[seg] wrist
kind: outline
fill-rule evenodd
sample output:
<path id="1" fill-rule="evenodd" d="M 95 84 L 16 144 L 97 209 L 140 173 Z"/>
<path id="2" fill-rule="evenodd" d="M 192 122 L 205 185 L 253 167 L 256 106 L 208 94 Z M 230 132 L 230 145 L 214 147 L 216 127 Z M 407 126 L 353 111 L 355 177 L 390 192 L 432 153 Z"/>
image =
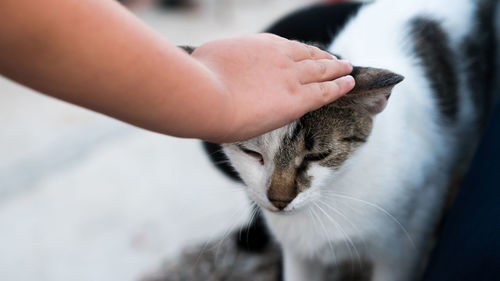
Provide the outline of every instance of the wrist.
<path id="1" fill-rule="evenodd" d="M 199 138 L 213 142 L 226 142 L 234 129 L 236 109 L 234 105 L 234 97 L 224 81 L 217 73 L 217 72 L 207 59 L 202 56 L 199 56 L 195 49 L 191 56 L 197 63 L 203 75 L 203 84 L 202 88 L 204 92 L 205 100 L 210 101 L 205 103 L 200 103 L 201 108 L 199 113 L 203 113 L 197 115 L 199 120 L 200 134 Z"/>

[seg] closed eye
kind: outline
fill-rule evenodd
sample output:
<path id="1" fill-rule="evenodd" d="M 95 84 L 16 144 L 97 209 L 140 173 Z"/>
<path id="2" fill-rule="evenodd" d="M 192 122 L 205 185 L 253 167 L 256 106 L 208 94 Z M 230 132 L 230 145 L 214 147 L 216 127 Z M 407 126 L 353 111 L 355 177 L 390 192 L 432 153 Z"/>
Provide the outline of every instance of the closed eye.
<path id="1" fill-rule="evenodd" d="M 341 139 L 342 140 L 340 141 L 353 143 L 358 142 L 366 142 L 366 139 L 360 137 L 354 136 L 350 136 L 352 137 L 348 137 Z"/>
<path id="2" fill-rule="evenodd" d="M 328 150 L 328 151 L 321 153 L 312 154 L 308 154 L 304 156 L 304 161 L 312 162 L 324 160 L 326 158 L 331 154 L 331 150 Z"/>
<path id="3" fill-rule="evenodd" d="M 255 151 L 248 149 L 245 147 L 241 145 L 238 145 L 238 147 L 241 151 L 255 159 L 258 160 L 261 165 L 265 164 L 264 163 L 263 155 Z"/>

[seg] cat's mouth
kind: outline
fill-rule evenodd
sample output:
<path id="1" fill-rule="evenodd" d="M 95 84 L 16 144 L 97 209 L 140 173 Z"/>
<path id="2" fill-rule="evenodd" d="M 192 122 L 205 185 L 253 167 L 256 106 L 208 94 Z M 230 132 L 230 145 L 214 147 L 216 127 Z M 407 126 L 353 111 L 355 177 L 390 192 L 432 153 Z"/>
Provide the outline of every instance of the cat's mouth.
<path id="1" fill-rule="evenodd" d="M 276 214 L 287 215 L 291 215 L 297 212 L 297 210 L 295 207 L 291 206 L 288 208 L 280 209 L 274 206 L 268 206 L 263 208 L 271 212 Z"/>
<path id="2" fill-rule="evenodd" d="M 279 211 L 285 210 L 290 204 L 293 201 L 291 200 L 286 200 L 269 197 L 268 199 L 274 208 L 275 209 Z"/>
<path id="3" fill-rule="evenodd" d="M 286 215 L 290 215 L 296 213 L 300 209 L 302 209 L 295 205 L 297 204 L 291 204 L 292 200 L 275 200 L 269 199 L 270 204 L 266 204 L 266 206 L 260 206 L 263 208 L 271 212 L 278 214 Z"/>

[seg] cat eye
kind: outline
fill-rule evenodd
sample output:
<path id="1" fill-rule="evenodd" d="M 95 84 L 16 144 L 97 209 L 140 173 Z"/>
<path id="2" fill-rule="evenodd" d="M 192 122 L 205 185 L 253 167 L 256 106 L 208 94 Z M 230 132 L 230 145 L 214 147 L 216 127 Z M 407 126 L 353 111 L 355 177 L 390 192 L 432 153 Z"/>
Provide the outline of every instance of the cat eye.
<path id="1" fill-rule="evenodd" d="M 363 138 L 355 136 L 350 136 L 352 137 L 347 137 L 340 140 L 343 142 L 348 142 L 352 143 L 361 142 L 365 142 L 367 141 Z"/>
<path id="2" fill-rule="evenodd" d="M 328 150 L 328 151 L 320 153 L 310 154 L 305 155 L 303 160 L 306 161 L 310 162 L 314 162 L 323 160 L 328 157 L 331 153 L 331 150 Z"/>
<path id="3" fill-rule="evenodd" d="M 262 155 L 261 154 L 257 152 L 246 148 L 240 145 L 238 145 L 239 149 L 246 154 L 259 161 L 259 162 L 262 166 L 264 164 L 264 160 Z"/>

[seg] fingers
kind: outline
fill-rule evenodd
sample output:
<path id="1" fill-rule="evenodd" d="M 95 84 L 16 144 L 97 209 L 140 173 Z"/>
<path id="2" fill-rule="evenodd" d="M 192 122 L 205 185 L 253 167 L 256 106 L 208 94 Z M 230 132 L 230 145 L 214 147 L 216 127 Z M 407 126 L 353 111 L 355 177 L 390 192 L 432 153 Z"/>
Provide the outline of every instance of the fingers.
<path id="1" fill-rule="evenodd" d="M 297 69 L 299 74 L 299 80 L 301 84 L 306 84 L 316 82 L 321 82 L 330 80 L 352 73 L 352 66 L 349 62 L 344 60 L 330 59 L 322 59 L 320 60 L 305 60 L 298 62 L 298 65 Z"/>
<path id="2" fill-rule="evenodd" d="M 310 59 L 334 59 L 335 57 L 329 53 L 318 48 L 314 46 L 309 45 L 296 41 L 291 41 L 291 40 L 287 42 L 291 48 L 291 55 L 293 60 L 298 62 L 303 60 Z"/>
<path id="3" fill-rule="evenodd" d="M 331 81 L 315 83 L 311 83 L 303 86 L 303 90 L 300 96 L 303 98 L 304 102 L 308 104 L 308 111 L 314 110 L 339 98 L 351 90 L 354 86 L 355 82 L 353 77 L 349 75 Z"/>
<path id="4" fill-rule="evenodd" d="M 314 46 L 299 42 L 299 41 L 291 40 L 272 34 L 268 33 L 264 33 L 259 35 L 269 39 L 276 42 L 281 42 L 283 50 L 289 49 L 289 53 L 293 61 L 301 61 L 307 59 L 334 59 L 335 56 Z"/>

